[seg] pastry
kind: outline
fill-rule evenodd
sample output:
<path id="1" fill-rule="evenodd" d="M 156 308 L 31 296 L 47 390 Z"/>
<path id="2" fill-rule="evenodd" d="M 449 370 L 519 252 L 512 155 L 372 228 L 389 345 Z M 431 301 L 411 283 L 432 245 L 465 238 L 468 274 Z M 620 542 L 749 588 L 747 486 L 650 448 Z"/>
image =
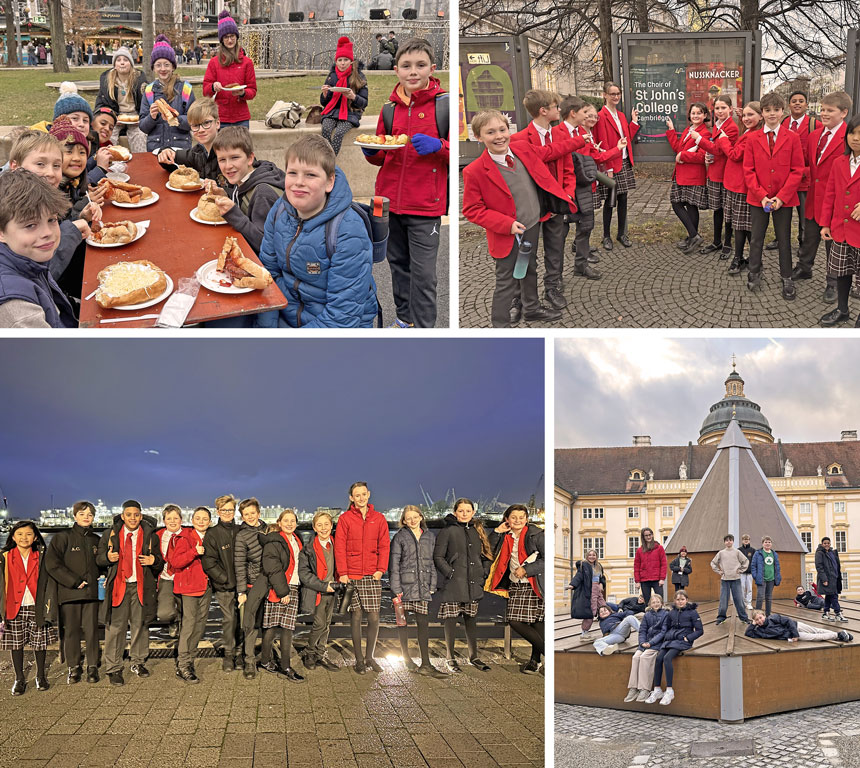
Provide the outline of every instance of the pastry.
<path id="1" fill-rule="evenodd" d="M 215 201 L 216 196 L 208 193 L 202 196 L 198 203 L 196 217 L 207 222 L 215 222 L 220 223 L 225 221 L 221 215 Z"/>
<path id="2" fill-rule="evenodd" d="M 124 244 L 133 241 L 137 235 L 138 230 L 136 224 L 130 221 L 120 221 L 118 222 L 94 222 L 93 229 L 90 239 L 94 241 L 105 245 L 110 244 Z"/>
<path id="3" fill-rule="evenodd" d="M 117 119 L 119 123 L 139 123 L 139 117 L 134 114 L 120 114 Z"/>
<path id="4" fill-rule="evenodd" d="M 107 308 L 137 304 L 159 296 L 164 292 L 167 286 L 167 279 L 165 273 L 148 259 L 130 262 L 121 262 L 110 265 L 98 273 L 99 286 L 94 297 L 100 306 Z"/>
<path id="5" fill-rule="evenodd" d="M 170 126 L 176 127 L 180 124 L 177 118 L 178 111 L 171 107 L 165 99 L 161 98 L 155 100 L 154 105 L 157 109 L 161 117 L 167 121 Z"/>
<path id="6" fill-rule="evenodd" d="M 132 159 L 132 153 L 127 148 L 120 145 L 114 145 L 109 147 L 108 147 L 112 160 L 117 161 L 128 161 Z"/>
<path id="7" fill-rule="evenodd" d="M 175 189 L 190 190 L 201 189 L 202 183 L 199 174 L 195 169 L 181 165 L 169 175 L 169 185 Z"/>
<path id="8" fill-rule="evenodd" d="M 263 289 L 273 282 L 271 275 L 263 266 L 244 256 L 235 237 L 227 237 L 218 258 L 217 270 L 228 275 L 233 286 L 241 288 Z"/>

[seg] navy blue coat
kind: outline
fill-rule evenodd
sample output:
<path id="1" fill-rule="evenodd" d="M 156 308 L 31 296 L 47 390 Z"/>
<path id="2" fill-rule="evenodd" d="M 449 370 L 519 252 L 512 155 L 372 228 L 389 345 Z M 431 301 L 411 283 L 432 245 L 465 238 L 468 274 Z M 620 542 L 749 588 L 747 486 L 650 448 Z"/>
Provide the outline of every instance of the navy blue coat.
<path id="1" fill-rule="evenodd" d="M 759 626 L 751 624 L 746 628 L 745 635 L 749 637 L 786 640 L 790 638 L 795 638 L 799 637 L 797 622 L 789 617 L 778 614 L 772 614 L 766 618 L 765 625 Z"/>
<path id="2" fill-rule="evenodd" d="M 763 549 L 756 551 L 751 561 L 750 572 L 755 583 L 759 586 L 763 586 L 764 582 L 764 560 Z M 781 574 L 779 558 L 775 550 L 770 550 L 774 556 L 774 586 L 779 586 L 781 582 Z"/>
<path id="3" fill-rule="evenodd" d="M 703 634 L 703 626 L 699 615 L 696 609 L 697 604 L 688 602 L 686 606 L 682 609 L 673 606 L 668 615 L 666 631 L 662 645 L 663 650 L 675 649 L 683 651 L 691 648 L 695 640 Z"/>
<path id="4" fill-rule="evenodd" d="M 641 649 L 643 643 L 649 643 L 652 650 L 659 650 L 662 646 L 666 631 L 668 627 L 669 615 L 669 611 L 661 609 L 657 611 L 650 610 L 646 611 L 640 622 L 639 635 L 639 645 Z"/>
<path id="5" fill-rule="evenodd" d="M 575 563 L 577 570 L 570 583 L 573 590 L 571 605 L 571 618 L 578 619 L 593 619 L 594 615 L 591 609 L 591 604 L 593 569 L 590 563 L 586 559 Z M 605 576 L 602 572 L 599 580 L 605 595 L 606 587 Z"/>
<path id="6" fill-rule="evenodd" d="M 168 101 L 169 105 L 180 113 L 177 117 L 179 125 L 175 127 L 171 126 L 159 115 L 154 121 L 150 114 L 150 107 L 154 101 L 165 96 L 160 81 L 155 80 L 152 85 L 152 102 L 144 94 L 140 104 L 139 123 L 140 130 L 148 135 L 147 142 L 147 151 L 159 150 L 172 147 L 177 147 L 181 149 L 190 149 L 192 145 L 191 135 L 187 117 L 187 110 L 194 100 L 194 93 L 190 93 L 188 101 L 184 102 L 182 98 L 182 90 L 184 83 L 180 80 L 174 85 L 174 99 Z"/>
<path id="7" fill-rule="evenodd" d="M 392 537 L 389 559 L 389 571 L 391 591 L 395 595 L 402 593 L 402 599 L 408 601 L 429 601 L 436 589 L 438 574 L 434 562 L 435 534 L 425 529 L 418 540 L 409 528 L 403 527 Z"/>
<path id="8" fill-rule="evenodd" d="M 599 625 L 603 635 L 608 635 L 628 616 L 634 616 L 633 612 L 629 611 L 619 611 L 611 614 L 607 617 L 599 620 Z"/>
<path id="9" fill-rule="evenodd" d="M 368 104 L 368 87 L 366 82 L 365 85 L 356 92 L 356 98 L 351 102 L 347 102 L 348 106 L 347 120 L 355 127 L 359 127 L 361 118 L 364 111 Z M 338 77 L 335 66 L 333 65 L 326 79 L 325 84 L 333 87 L 337 85 Z M 330 90 L 328 93 L 321 92 L 320 99 L 320 103 L 324 108 L 330 102 L 334 95 Z M 339 115 L 340 103 L 329 114 L 322 116 L 325 118 L 332 118 L 339 119 Z M 360 74 L 362 71 L 362 66 L 354 62 L 352 66 L 357 66 Z"/>

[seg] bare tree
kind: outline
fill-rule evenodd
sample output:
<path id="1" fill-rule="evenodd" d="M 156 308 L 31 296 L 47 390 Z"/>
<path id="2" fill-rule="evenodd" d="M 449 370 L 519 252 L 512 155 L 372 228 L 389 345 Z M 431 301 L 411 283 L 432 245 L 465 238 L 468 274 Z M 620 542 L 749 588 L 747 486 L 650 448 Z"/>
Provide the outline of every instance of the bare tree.
<path id="1" fill-rule="evenodd" d="M 142 66 L 147 80 L 152 79 L 152 72 L 150 64 L 150 53 L 154 45 L 155 36 L 154 13 L 154 0 L 141 0 L 141 15 L 142 33 L 141 46 L 143 51 Z"/>
<path id="2" fill-rule="evenodd" d="M 19 67 L 17 49 L 17 40 L 15 37 L 15 20 L 14 16 L 15 4 L 15 0 L 5 0 L 4 5 L 4 9 L 6 32 L 7 67 Z"/>
<path id="3" fill-rule="evenodd" d="M 70 71 L 66 55 L 66 36 L 64 26 L 64 17 L 62 0 L 48 0 L 47 6 L 51 36 L 51 45 L 53 57 L 53 71 L 59 73 L 67 73 Z"/>

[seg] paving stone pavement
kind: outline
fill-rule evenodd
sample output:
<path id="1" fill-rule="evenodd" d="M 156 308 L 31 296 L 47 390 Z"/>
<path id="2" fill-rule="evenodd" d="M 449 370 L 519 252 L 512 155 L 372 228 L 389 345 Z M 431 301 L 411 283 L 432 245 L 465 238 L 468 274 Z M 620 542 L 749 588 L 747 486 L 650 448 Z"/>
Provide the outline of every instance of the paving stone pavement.
<path id="1" fill-rule="evenodd" d="M 763 767 L 798 768 L 860 767 L 860 701 L 751 719 L 741 724 L 730 725 L 706 720 L 559 704 L 555 704 L 555 768 L 578 768 L 584 764 L 592 768 L 676 768 L 680 766 L 698 768 Z M 755 756 L 695 758 L 690 756 L 691 746 L 696 743 L 737 741 L 750 738 L 755 744 Z"/>
<path id="2" fill-rule="evenodd" d="M 187 766 L 191 768 L 293 768 L 382 768 L 386 767 L 485 768 L 508 764 L 531 768 L 544 765 L 544 676 L 520 674 L 517 662 L 503 659 L 501 640 L 482 641 L 482 654 L 493 666 L 487 674 L 466 666 L 463 673 L 440 681 L 411 674 L 403 666 L 397 641 L 385 641 L 379 653 L 384 672 L 357 676 L 351 669 L 307 671 L 293 658 L 308 681 L 296 685 L 263 672 L 248 682 L 240 672 L 222 673 L 220 658 L 200 658 L 195 665 L 202 683 L 191 686 L 176 680 L 171 659 L 154 659 L 148 664 L 153 676 L 142 681 L 126 670 L 124 687 L 110 686 L 105 677 L 99 684 L 66 685 L 65 670 L 56 660 L 49 670 L 50 690 L 36 692 L 30 669 L 28 690 L 21 698 L 9 695 L 13 677 L 6 652 L 0 666 L 3 704 L 0 725 L 0 766 L 67 768 L 130 768 Z M 338 663 L 353 663 L 350 647 L 338 645 L 328 656 Z M 431 640 L 431 653 L 438 665 L 444 644 Z M 526 643 L 515 641 L 514 656 L 528 657 Z"/>
<path id="3" fill-rule="evenodd" d="M 825 285 L 825 248 L 821 245 L 811 280 L 797 281 L 797 299 L 791 302 L 782 299 L 776 252 L 765 252 L 762 289 L 754 293 L 746 289 L 746 272 L 734 277 L 727 274 L 728 262 L 711 255 L 683 255 L 673 244 L 684 234 L 668 203 L 670 182 L 651 179 L 637 179 L 637 189 L 630 196 L 630 234 L 635 246 L 628 249 L 615 242 L 611 253 L 599 248 L 602 279 L 595 281 L 573 276 L 572 231 L 568 238 L 564 274 L 564 294 L 569 302 L 561 320 L 541 327 L 570 328 L 677 328 L 751 328 L 780 327 L 817 328 L 819 318 L 835 306 L 821 301 Z M 460 239 L 459 294 L 461 327 L 489 327 L 492 296 L 495 281 L 492 260 L 488 253 L 484 231 L 461 218 Z M 707 242 L 712 234 L 711 212 L 703 210 L 700 229 Z M 600 211 L 591 243 L 598 246 L 603 228 Z M 542 295 L 543 257 L 539 247 L 538 272 Z M 860 308 L 860 301 L 850 299 L 850 311 L 855 319 Z M 637 239 L 659 242 L 655 245 L 636 244 Z"/>

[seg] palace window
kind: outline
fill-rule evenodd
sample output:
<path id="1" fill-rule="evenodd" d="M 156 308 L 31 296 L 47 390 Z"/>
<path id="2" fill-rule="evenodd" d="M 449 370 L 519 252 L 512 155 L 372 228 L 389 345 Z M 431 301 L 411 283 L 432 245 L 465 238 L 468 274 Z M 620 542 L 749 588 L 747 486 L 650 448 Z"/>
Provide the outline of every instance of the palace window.
<path id="1" fill-rule="evenodd" d="M 843 591 L 849 591 L 849 574 L 845 571 L 841 572 L 842 581 L 842 585 Z"/>
<path id="2" fill-rule="evenodd" d="M 812 552 L 812 532 L 806 531 L 800 532 L 801 539 L 807 550 L 807 551 Z"/>
<path id="3" fill-rule="evenodd" d="M 798 506 L 799 510 L 799 514 L 804 515 L 811 515 L 811 502 L 801 502 Z"/>
<path id="4" fill-rule="evenodd" d="M 831 475 L 836 475 L 843 474 L 843 470 L 841 465 L 837 463 L 834 463 L 827 467 L 827 473 Z"/>
<path id="5" fill-rule="evenodd" d="M 662 506 L 662 518 L 669 518 L 673 517 L 674 513 L 674 506 Z"/>
<path id="6" fill-rule="evenodd" d="M 834 502 L 834 514 L 839 515 L 844 515 L 846 511 L 846 502 L 842 501 L 837 501 L 839 502 Z"/>
<path id="7" fill-rule="evenodd" d="M 583 508 L 582 513 L 582 519 L 604 519 L 604 508 Z"/>
<path id="8" fill-rule="evenodd" d="M 598 559 L 602 559 L 604 556 L 604 541 L 603 537 L 585 537 L 583 540 L 583 555 L 585 555 L 589 549 L 594 549 L 597 551 Z"/>
<path id="9" fill-rule="evenodd" d="M 566 532 L 563 535 L 563 557 L 568 559 L 569 555 L 569 536 Z"/>
<path id="10" fill-rule="evenodd" d="M 630 474 L 630 479 L 635 480 L 644 480 L 644 473 L 640 470 L 633 470 Z"/>
<path id="11" fill-rule="evenodd" d="M 628 507 L 627 514 L 628 519 L 639 519 L 639 507 Z"/>
<path id="12" fill-rule="evenodd" d="M 842 553 L 847 552 L 847 531 L 835 531 L 834 536 L 834 545 L 837 552 Z"/>
<path id="13" fill-rule="evenodd" d="M 639 536 L 628 536 L 628 558 L 635 558 L 636 551 L 639 547 Z"/>
<path id="14" fill-rule="evenodd" d="M 805 585 L 806 589 L 811 591 L 813 585 L 815 581 L 815 572 L 805 572 Z"/>
<path id="15" fill-rule="evenodd" d="M 633 595 L 637 594 L 637 590 L 635 580 L 633 577 L 628 577 L 628 594 Z"/>

